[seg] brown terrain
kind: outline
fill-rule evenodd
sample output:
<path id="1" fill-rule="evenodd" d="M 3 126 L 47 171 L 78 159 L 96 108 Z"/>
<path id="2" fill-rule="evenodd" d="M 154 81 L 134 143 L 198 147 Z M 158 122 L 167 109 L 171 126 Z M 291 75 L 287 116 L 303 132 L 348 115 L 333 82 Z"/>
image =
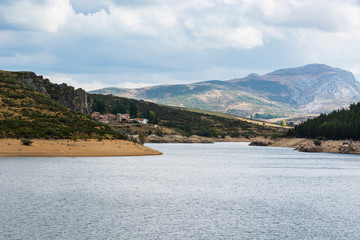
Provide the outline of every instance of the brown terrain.
<path id="1" fill-rule="evenodd" d="M 34 139 L 32 144 L 29 146 L 23 145 L 19 139 L 0 139 L 0 157 L 99 157 L 122 156 L 134 156 L 157 155 L 162 155 L 160 152 L 144 146 L 127 141 L 121 140 L 104 140 L 100 141 L 96 140 L 80 140 L 76 141 L 70 140 L 41 140 Z"/>

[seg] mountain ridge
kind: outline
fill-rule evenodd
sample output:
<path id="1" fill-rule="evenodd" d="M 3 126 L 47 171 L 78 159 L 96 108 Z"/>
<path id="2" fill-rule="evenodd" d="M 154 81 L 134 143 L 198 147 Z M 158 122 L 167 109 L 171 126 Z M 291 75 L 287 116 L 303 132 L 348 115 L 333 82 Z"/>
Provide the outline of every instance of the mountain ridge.
<path id="1" fill-rule="evenodd" d="M 352 103 L 360 101 L 360 84 L 351 72 L 343 69 L 331 67 L 324 64 L 309 64 L 301 67 L 279 69 L 262 75 L 252 73 L 242 78 L 236 78 L 224 81 L 216 80 L 197 82 L 190 84 L 162 85 L 150 87 L 133 89 L 117 88 L 105 88 L 89 92 L 91 93 L 110 94 L 138 99 L 142 99 L 162 104 L 193 108 L 205 110 L 217 111 L 244 117 L 250 117 L 256 113 L 277 116 L 291 116 L 305 114 L 317 114 L 348 106 Z"/>

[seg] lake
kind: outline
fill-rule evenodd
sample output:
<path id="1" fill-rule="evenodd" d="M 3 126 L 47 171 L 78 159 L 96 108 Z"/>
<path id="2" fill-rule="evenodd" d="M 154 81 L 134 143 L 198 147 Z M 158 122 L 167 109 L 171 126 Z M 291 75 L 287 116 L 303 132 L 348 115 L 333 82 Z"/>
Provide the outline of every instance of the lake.
<path id="1" fill-rule="evenodd" d="M 165 153 L 161 156 L 89 158 L 0 158 L 0 239 L 6 239 L 215 239 L 360 239 L 360 156 L 322 153 L 301 153 L 288 148 L 278 148 L 249 146 L 245 143 L 218 143 L 214 144 L 147 144 L 147 146 Z"/>

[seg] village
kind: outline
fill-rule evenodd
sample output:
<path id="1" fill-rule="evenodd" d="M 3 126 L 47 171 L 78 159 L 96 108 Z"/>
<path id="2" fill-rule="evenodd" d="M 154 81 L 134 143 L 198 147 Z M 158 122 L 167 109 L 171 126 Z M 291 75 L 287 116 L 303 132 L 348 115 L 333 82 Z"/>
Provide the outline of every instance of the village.
<path id="1" fill-rule="evenodd" d="M 130 114 L 123 114 L 119 113 L 115 115 L 116 114 L 105 114 L 103 115 L 99 113 L 101 112 L 94 112 L 91 114 L 91 118 L 99 122 L 104 124 L 108 124 L 116 122 L 125 123 L 133 123 L 148 124 L 148 119 L 142 118 L 130 118 Z"/>

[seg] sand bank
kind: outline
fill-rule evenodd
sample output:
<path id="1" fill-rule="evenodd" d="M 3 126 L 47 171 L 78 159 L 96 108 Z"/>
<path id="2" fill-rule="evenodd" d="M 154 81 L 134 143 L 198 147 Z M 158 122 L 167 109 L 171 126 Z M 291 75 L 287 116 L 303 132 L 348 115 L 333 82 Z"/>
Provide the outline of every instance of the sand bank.
<path id="1" fill-rule="evenodd" d="M 119 156 L 132 156 L 155 155 L 162 155 L 160 152 L 144 146 L 127 141 L 121 140 L 105 140 L 101 141 L 95 140 L 80 140 L 76 141 L 70 140 L 49 140 L 33 139 L 32 145 L 28 146 L 23 145 L 19 139 L 0 139 L 0 157 L 96 157 Z"/>

